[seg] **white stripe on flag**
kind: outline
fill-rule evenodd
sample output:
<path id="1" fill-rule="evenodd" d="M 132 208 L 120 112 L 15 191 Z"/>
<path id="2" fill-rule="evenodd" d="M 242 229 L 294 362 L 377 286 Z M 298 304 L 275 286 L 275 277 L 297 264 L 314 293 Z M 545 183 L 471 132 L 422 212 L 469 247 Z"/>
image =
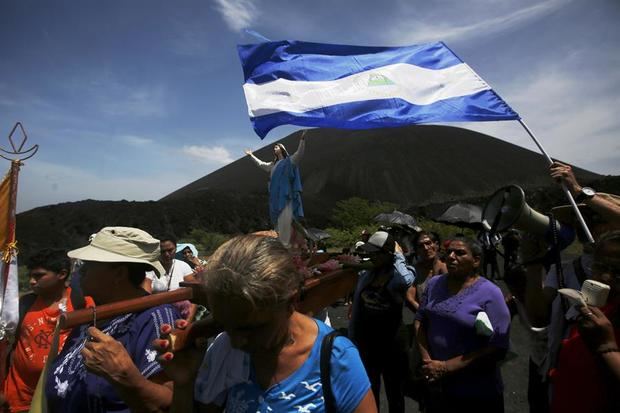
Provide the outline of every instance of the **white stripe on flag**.
<path id="1" fill-rule="evenodd" d="M 365 71 L 336 80 L 326 81 L 293 81 L 281 78 L 274 81 L 258 85 L 246 82 L 243 86 L 250 117 L 256 117 L 279 112 L 300 113 L 334 105 L 360 101 L 379 99 L 399 98 L 416 105 L 429 105 L 442 100 L 474 94 L 478 92 L 492 89 L 465 62 L 438 71 L 404 63 L 398 63 Z"/>

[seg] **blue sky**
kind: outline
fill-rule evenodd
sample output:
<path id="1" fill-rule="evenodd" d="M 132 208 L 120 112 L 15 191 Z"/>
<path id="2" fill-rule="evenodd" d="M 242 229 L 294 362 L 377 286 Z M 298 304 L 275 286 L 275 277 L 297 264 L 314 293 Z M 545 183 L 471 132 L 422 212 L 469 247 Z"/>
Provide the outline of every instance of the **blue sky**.
<path id="1" fill-rule="evenodd" d="M 546 1 L 516 0 L 386 0 L 378 1 L 356 0 L 210 0 L 56 1 L 6 0 L 0 2 L 0 118 L 1 146 L 8 148 L 6 137 L 16 121 L 22 121 L 32 143 L 41 145 L 39 153 L 22 168 L 17 209 L 21 211 L 48 204 L 85 199 L 128 200 L 159 199 L 174 190 L 243 156 L 243 148 L 258 148 L 296 130 L 292 127 L 279 127 L 261 142 L 252 130 L 242 89 L 243 77 L 235 45 L 259 41 L 242 30 L 248 27 L 273 40 L 289 39 L 359 45 L 396 46 L 442 40 L 481 75 L 524 119 L 551 155 L 603 174 L 620 174 L 620 117 L 616 113 L 620 107 L 620 3 L 615 0 L 550 0 Z M 534 150 L 528 136 L 516 122 L 459 124 Z"/>

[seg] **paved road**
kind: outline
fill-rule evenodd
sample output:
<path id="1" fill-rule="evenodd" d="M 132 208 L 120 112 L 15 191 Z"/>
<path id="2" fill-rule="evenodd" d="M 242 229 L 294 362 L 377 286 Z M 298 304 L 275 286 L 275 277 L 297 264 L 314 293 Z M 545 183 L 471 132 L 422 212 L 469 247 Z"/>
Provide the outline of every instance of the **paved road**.
<path id="1" fill-rule="evenodd" d="M 529 356 L 527 344 L 528 340 L 526 331 L 515 316 L 511 328 L 511 352 L 507 361 L 505 361 L 502 367 L 502 371 L 505 387 L 504 395 L 505 401 L 505 413 L 520 413 L 528 411 L 527 398 L 528 360 Z M 347 316 L 348 307 L 344 306 L 340 306 L 333 308 L 329 307 L 329 316 L 332 322 L 333 328 L 345 328 L 348 324 Z M 418 412 L 417 403 L 410 399 L 406 399 L 406 412 Z M 388 413 L 387 403 L 385 395 L 382 390 L 381 399 L 381 412 Z M 412 323 L 412 315 L 410 311 L 404 310 L 404 319 L 406 323 Z M 500 283 L 500 287 L 505 291 L 505 286 Z"/>

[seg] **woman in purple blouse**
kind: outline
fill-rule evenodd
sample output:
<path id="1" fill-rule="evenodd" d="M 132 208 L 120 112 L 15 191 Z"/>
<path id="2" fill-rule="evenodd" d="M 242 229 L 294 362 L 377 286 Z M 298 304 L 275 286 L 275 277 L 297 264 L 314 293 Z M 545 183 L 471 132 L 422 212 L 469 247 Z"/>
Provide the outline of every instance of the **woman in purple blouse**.
<path id="1" fill-rule="evenodd" d="M 427 412 L 461 411 L 492 412 L 503 412 L 503 386 L 498 364 L 508 350 L 509 340 L 510 314 L 500 290 L 495 284 L 478 275 L 482 250 L 476 241 L 465 238 L 451 240 L 446 252 L 448 273 L 430 279 L 415 320 L 416 334 L 423 362 L 422 371 L 428 385 Z"/>

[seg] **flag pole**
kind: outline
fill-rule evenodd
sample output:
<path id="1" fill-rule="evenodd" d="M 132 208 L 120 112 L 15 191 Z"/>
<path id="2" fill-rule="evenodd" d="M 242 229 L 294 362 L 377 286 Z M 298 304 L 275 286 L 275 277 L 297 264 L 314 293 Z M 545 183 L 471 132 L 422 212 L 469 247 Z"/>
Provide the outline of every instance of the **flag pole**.
<path id="1" fill-rule="evenodd" d="M 561 185 L 564 192 L 570 203 L 581 226 L 589 242 L 593 243 L 595 242 L 591 233 L 571 193 L 564 183 L 562 181 Z M 541 144 L 528 127 L 522 120 L 523 119 L 518 119 L 518 121 L 529 135 L 532 139 L 543 155 L 546 159 L 550 166 L 553 162 L 553 161 Z"/>
<path id="2" fill-rule="evenodd" d="M 4 380 L 7 371 L 6 367 L 7 355 L 10 349 L 10 342 L 14 337 L 15 331 L 19 318 L 18 302 L 19 298 L 18 283 L 17 256 L 18 252 L 16 239 L 16 208 L 19 171 L 23 161 L 32 157 L 37 153 L 39 146 L 35 145 L 27 149 L 23 149 L 28 139 L 21 122 L 16 122 L 8 137 L 11 149 L 7 150 L 0 146 L 0 157 L 11 162 L 11 168 L 4 180 L 0 184 L 0 199 L 2 203 L 0 207 L 0 226 L 2 230 L 0 234 L 0 264 L 2 268 L 0 275 L 0 379 Z"/>
<path id="3" fill-rule="evenodd" d="M 8 212 L 6 227 L 7 228 L 6 245 L 2 245 L 2 250 L 0 259 L 4 262 L 3 271 L 1 275 L 3 297 L 0 298 L 0 320 L 3 320 L 4 306 L 7 290 L 10 267 L 10 263 L 13 257 L 17 252 L 15 233 L 16 202 L 18 178 L 21 163 L 18 159 L 11 162 L 11 168 L 9 174 L 9 187 Z"/>

